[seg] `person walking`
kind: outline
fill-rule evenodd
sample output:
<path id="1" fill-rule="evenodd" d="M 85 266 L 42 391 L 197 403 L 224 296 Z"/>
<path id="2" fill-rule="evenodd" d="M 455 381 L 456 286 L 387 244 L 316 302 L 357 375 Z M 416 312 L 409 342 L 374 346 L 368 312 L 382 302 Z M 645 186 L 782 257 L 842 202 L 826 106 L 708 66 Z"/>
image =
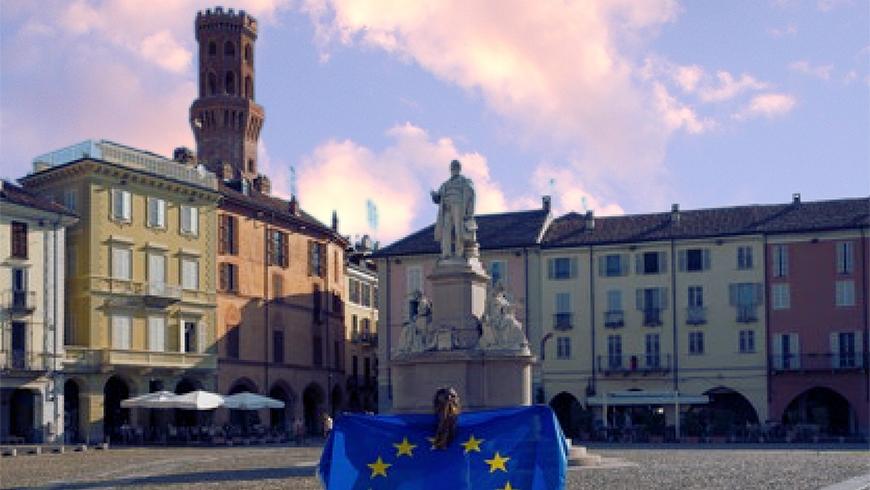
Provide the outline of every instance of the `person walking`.
<path id="1" fill-rule="evenodd" d="M 325 411 L 322 418 L 323 424 L 323 435 L 324 439 L 328 437 L 330 432 L 332 431 L 333 425 L 333 420 Z"/>

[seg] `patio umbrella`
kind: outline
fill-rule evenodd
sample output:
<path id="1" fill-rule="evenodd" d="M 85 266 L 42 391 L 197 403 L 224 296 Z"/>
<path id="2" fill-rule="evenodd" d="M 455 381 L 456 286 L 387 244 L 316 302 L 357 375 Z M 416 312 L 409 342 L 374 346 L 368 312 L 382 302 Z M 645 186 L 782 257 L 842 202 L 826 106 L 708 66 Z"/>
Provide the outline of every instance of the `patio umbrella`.
<path id="1" fill-rule="evenodd" d="M 201 390 L 196 390 L 187 393 L 175 396 L 172 401 L 171 407 L 188 410 L 212 410 L 222 405 L 224 400 L 222 396 L 217 394 Z"/>
<path id="2" fill-rule="evenodd" d="M 256 410 L 268 408 L 271 409 L 279 409 L 285 407 L 285 403 L 279 400 L 248 392 L 244 392 L 224 397 L 224 401 L 223 406 L 230 409 L 243 410 Z"/>
<path id="3" fill-rule="evenodd" d="M 126 408 L 174 408 L 173 402 L 177 395 L 168 391 L 158 391 L 127 399 L 121 401 L 121 407 Z"/>

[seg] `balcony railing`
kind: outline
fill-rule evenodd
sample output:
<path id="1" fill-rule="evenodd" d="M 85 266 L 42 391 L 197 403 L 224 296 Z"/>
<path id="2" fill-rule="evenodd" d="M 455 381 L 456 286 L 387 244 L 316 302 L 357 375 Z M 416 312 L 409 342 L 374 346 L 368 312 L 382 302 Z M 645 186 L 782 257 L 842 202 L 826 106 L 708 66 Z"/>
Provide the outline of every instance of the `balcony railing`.
<path id="1" fill-rule="evenodd" d="M 67 346 L 66 350 L 65 365 L 68 369 L 76 369 L 91 370 L 98 369 L 102 366 L 126 366 L 146 368 L 161 367 L 183 369 L 201 369 L 212 370 L 217 368 L 216 355 L 205 353 L 170 352 L 162 352 L 110 349 L 91 349 L 71 346 Z"/>
<path id="2" fill-rule="evenodd" d="M 659 308 L 647 308 L 643 310 L 643 326 L 662 326 L 662 317 L 661 312 L 663 311 Z"/>
<path id="3" fill-rule="evenodd" d="M 605 312 L 605 317 L 604 321 L 607 328 L 616 328 L 624 326 L 624 310 L 612 310 Z"/>
<path id="4" fill-rule="evenodd" d="M 14 314 L 28 314 L 34 312 L 36 301 L 36 293 L 33 291 L 7 290 L 3 296 L 3 305 L 8 311 Z"/>
<path id="5" fill-rule="evenodd" d="M 378 341 L 378 337 L 376 333 L 362 332 L 358 332 L 353 334 L 351 339 L 352 343 L 356 343 L 364 345 L 377 346 Z"/>
<path id="6" fill-rule="evenodd" d="M 146 282 L 139 285 L 140 294 L 148 305 L 153 306 L 164 306 L 181 300 L 182 296 L 182 291 L 180 286 L 167 284 L 162 282 Z"/>
<path id="7" fill-rule="evenodd" d="M 607 375 L 622 374 L 626 375 L 635 374 L 649 375 L 656 374 L 664 374 L 671 370 L 671 354 L 644 354 L 604 355 L 597 357 L 597 363 L 598 371 Z"/>
<path id="8" fill-rule="evenodd" d="M 704 307 L 688 307 L 686 310 L 686 323 L 690 325 L 699 325 L 707 323 L 707 309 Z"/>
<path id="9" fill-rule="evenodd" d="M 844 353 L 817 353 L 793 354 L 782 354 L 770 356 L 769 363 L 770 369 L 776 372 L 798 371 L 802 372 L 813 371 L 844 372 L 868 369 L 868 355 L 864 352 L 857 351 Z"/>
<path id="10" fill-rule="evenodd" d="M 20 350 L 12 350 L 10 351 L 0 352 L 0 367 L 4 370 L 13 370 L 17 371 L 28 370 L 45 370 L 47 366 L 45 355 L 40 353 L 28 352 Z"/>
<path id="11" fill-rule="evenodd" d="M 737 305 L 737 323 L 753 323 L 758 321 L 757 310 L 757 305 Z"/>
<path id="12" fill-rule="evenodd" d="M 572 313 L 561 312 L 563 313 L 554 313 L 554 330 L 569 330 L 573 327 L 572 323 L 573 317 Z"/>

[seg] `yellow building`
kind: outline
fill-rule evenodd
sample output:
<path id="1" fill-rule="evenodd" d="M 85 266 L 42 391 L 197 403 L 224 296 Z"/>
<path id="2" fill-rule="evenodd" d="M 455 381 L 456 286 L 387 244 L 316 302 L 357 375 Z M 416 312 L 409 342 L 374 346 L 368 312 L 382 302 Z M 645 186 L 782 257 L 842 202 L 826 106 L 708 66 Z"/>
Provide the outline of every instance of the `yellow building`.
<path id="1" fill-rule="evenodd" d="M 185 152 L 176 152 L 180 161 L 174 161 L 146 152 L 103 140 L 82 143 L 35 158 L 34 172 L 20 180 L 27 188 L 55 198 L 77 212 L 81 220 L 69 229 L 67 243 L 68 258 L 65 332 L 65 412 L 68 438 L 93 441 L 125 437 L 121 429 L 127 422 L 148 423 L 132 420 L 129 411 L 120 407 L 121 399 L 161 389 L 184 392 L 197 388 L 214 389 L 216 363 L 215 340 L 215 282 L 217 181 L 214 175 L 184 158 Z"/>
<path id="2" fill-rule="evenodd" d="M 555 220 L 542 244 L 542 257 L 546 264 L 541 301 L 544 327 L 543 380 L 545 394 L 569 432 L 591 433 L 603 427 L 621 427 L 620 437 L 634 437 L 631 426 L 659 427 L 644 435 L 662 438 L 682 424 L 683 435 L 699 435 L 700 426 L 727 425 L 743 422 L 761 423 L 767 419 L 766 348 L 763 297 L 763 235 L 755 230 L 751 214 L 741 207 L 682 212 L 675 206 L 671 213 L 600 218 L 572 213 Z"/>
<path id="3" fill-rule="evenodd" d="M 376 412 L 378 408 L 377 385 L 378 360 L 377 356 L 378 336 L 378 279 L 376 263 L 370 258 L 373 248 L 371 240 L 368 236 L 364 236 L 362 241 L 346 252 L 345 269 L 346 294 L 345 311 L 345 373 L 347 377 L 347 400 L 345 408 L 350 411 Z"/>

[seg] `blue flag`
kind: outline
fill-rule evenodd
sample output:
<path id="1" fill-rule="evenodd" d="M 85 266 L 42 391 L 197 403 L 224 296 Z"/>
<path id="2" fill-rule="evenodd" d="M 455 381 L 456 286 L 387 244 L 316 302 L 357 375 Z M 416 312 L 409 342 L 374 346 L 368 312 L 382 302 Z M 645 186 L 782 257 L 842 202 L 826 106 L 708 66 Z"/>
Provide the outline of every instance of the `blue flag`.
<path id="1" fill-rule="evenodd" d="M 434 449 L 432 445 L 436 424 L 435 415 L 389 415 L 379 416 L 346 414 L 338 418 L 323 450 L 318 473 L 327 490 L 359 489 L 364 490 L 394 489 L 413 490 L 437 489 L 552 490 L 564 488 L 567 468 L 567 444 L 550 407 L 540 405 L 464 413 L 460 414 L 455 438 L 446 449 Z"/>

